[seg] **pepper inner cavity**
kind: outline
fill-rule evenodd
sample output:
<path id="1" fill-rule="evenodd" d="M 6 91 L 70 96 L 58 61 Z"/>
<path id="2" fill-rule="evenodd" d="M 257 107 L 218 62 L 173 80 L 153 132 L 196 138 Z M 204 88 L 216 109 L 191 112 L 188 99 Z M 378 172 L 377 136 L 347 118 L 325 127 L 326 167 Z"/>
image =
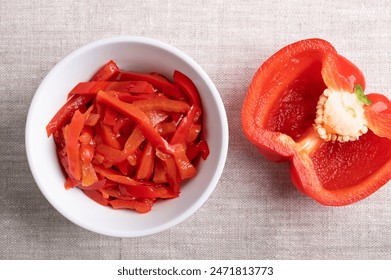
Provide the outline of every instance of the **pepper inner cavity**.
<path id="1" fill-rule="evenodd" d="M 316 107 L 317 111 L 316 110 L 315 128 L 320 138 L 326 141 L 334 141 L 345 142 L 358 140 L 359 137 L 368 131 L 367 124 L 364 114 L 364 103 L 357 98 L 356 94 L 348 92 L 333 91 L 329 89 L 325 89 L 321 96 L 320 96 Z"/>

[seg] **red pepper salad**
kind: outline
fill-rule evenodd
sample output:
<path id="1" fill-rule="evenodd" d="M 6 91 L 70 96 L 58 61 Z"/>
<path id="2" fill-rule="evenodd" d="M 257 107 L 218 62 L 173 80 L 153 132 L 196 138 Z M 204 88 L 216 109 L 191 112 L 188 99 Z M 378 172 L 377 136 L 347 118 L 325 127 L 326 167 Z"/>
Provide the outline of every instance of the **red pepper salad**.
<path id="1" fill-rule="evenodd" d="M 178 71 L 173 72 L 173 82 L 159 73 L 146 73 L 121 70 L 112 59 L 95 73 L 90 81 L 77 84 L 69 93 L 67 101 L 46 126 L 47 136 L 53 135 L 59 160 L 66 176 L 65 189 L 78 188 L 86 195 L 101 205 L 110 206 L 115 209 L 131 209 L 141 213 L 149 212 L 156 201 L 160 199 L 171 199 L 179 196 L 182 182 L 195 176 L 197 172 L 196 166 L 201 157 L 204 161 L 209 155 L 209 149 L 204 136 L 202 106 L 200 97 L 196 87 L 189 77 Z"/>

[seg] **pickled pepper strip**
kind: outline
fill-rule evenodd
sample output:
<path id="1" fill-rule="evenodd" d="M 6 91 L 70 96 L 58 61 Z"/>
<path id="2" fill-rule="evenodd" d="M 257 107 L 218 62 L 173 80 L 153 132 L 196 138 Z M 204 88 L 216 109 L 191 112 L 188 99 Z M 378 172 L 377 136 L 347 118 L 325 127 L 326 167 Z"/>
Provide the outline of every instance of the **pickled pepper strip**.
<path id="1" fill-rule="evenodd" d="M 198 106 L 199 108 L 203 107 L 201 105 L 201 99 L 199 95 L 198 91 L 192 80 L 181 72 L 177 70 L 175 70 L 173 75 L 174 81 L 175 83 L 188 98 L 190 100 L 190 104 Z"/>
<path id="2" fill-rule="evenodd" d="M 175 145 L 175 144 L 179 144 L 185 141 L 186 137 L 189 133 L 191 127 L 200 113 L 200 108 L 196 105 L 192 105 L 192 106 L 188 112 L 188 113 L 180 122 L 171 140 L 170 139 L 170 144 Z"/>
<path id="3" fill-rule="evenodd" d="M 89 96 L 73 96 L 64 104 L 51 120 L 46 127 L 47 135 L 48 137 L 56 131 L 65 125 L 72 117 L 74 112 L 79 109 L 86 105 L 91 99 L 91 97 Z"/>
<path id="4" fill-rule="evenodd" d="M 168 99 L 166 98 L 162 98 L 156 97 L 158 98 L 154 98 L 134 101 L 132 104 L 136 106 L 140 109 L 144 111 L 157 111 L 161 110 L 166 112 L 170 112 L 185 113 L 189 111 L 190 107 L 187 103 L 181 101 Z"/>
<path id="5" fill-rule="evenodd" d="M 113 77 L 119 70 L 119 68 L 116 63 L 112 60 L 111 60 L 105 64 L 102 68 L 97 71 L 91 79 L 90 81 L 106 81 Z"/>
<path id="6" fill-rule="evenodd" d="M 85 118 L 82 113 L 81 114 L 79 110 L 75 112 L 69 125 L 67 125 L 65 135 L 66 140 L 65 145 L 66 143 L 66 149 L 69 165 L 69 171 L 73 178 L 77 180 L 81 180 L 81 163 L 79 147 L 80 147 L 79 141 L 79 137 L 81 133 L 84 126 Z"/>
<path id="7" fill-rule="evenodd" d="M 159 91 L 164 93 L 174 98 L 178 99 L 182 99 L 184 97 L 180 89 L 167 79 L 162 76 L 158 74 L 146 73 L 130 71 L 120 71 L 114 76 L 115 80 L 122 81 L 145 81 L 153 85 Z"/>
<path id="8" fill-rule="evenodd" d="M 95 95 L 100 90 L 110 91 L 108 90 L 130 93 L 155 94 L 155 91 L 152 85 L 147 82 L 143 81 L 124 81 L 120 82 L 108 81 L 97 81 L 93 82 L 83 82 L 78 84 L 70 91 L 69 96 L 77 94 L 80 95 Z"/>

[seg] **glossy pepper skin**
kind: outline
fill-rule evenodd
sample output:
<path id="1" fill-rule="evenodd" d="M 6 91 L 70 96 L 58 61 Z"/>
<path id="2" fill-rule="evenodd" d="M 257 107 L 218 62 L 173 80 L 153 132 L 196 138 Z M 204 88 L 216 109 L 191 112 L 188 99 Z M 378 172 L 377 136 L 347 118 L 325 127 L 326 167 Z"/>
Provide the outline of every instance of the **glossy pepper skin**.
<path id="1" fill-rule="evenodd" d="M 274 161 L 291 161 L 291 177 L 294 184 L 300 191 L 324 205 L 341 206 L 354 203 L 372 194 L 391 179 L 391 103 L 385 96 L 378 94 L 367 95 L 373 104 L 364 106 L 369 131 L 357 140 L 343 143 L 336 141 L 325 141 L 320 138 L 314 127 L 318 100 L 325 89 L 353 93 L 356 85 L 360 85 L 365 90 L 365 78 L 357 67 L 338 53 L 330 43 L 321 39 L 307 39 L 288 45 L 276 53 L 261 65 L 254 76 L 243 103 L 242 112 L 242 126 L 244 134 L 258 149 L 263 156 Z"/>

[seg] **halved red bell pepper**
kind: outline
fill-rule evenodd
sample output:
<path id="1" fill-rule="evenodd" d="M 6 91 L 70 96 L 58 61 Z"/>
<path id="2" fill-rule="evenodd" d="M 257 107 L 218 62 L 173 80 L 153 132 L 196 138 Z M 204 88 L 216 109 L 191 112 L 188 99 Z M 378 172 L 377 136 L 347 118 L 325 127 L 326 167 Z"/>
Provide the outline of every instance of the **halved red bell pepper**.
<path id="1" fill-rule="evenodd" d="M 262 64 L 254 76 L 244 101 L 242 109 L 242 127 L 246 136 L 266 158 L 276 161 L 288 160 L 292 163 L 291 174 L 294 185 L 301 191 L 322 204 L 337 206 L 347 205 L 358 201 L 372 194 L 391 179 L 391 131 L 390 101 L 384 96 L 362 94 L 365 87 L 364 76 L 357 67 L 345 58 L 338 54 L 331 44 L 321 39 L 310 39 L 297 42 L 283 48 Z M 356 124 L 360 129 L 351 132 Z"/>

